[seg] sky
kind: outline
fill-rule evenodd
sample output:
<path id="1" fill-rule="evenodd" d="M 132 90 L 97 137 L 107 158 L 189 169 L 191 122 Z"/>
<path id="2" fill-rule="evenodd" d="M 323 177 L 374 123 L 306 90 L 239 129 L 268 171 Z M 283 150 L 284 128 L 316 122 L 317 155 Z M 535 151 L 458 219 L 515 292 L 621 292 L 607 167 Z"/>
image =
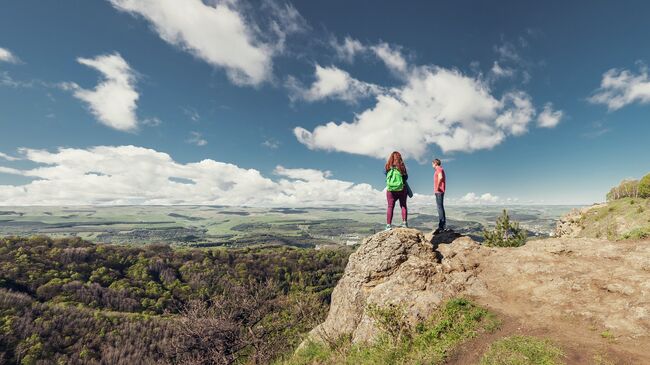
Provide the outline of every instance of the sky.
<path id="1" fill-rule="evenodd" d="M 603 200 L 608 190 L 623 179 L 639 178 L 650 171 L 650 105 L 648 1 L 570 1 L 381 1 L 101 0 L 20 1 L 3 2 L 0 9 L 0 205 L 159 204 L 206 204 L 260 206 L 326 206 L 350 204 L 382 204 L 385 200 L 383 166 L 391 151 L 400 151 L 405 159 L 415 203 L 432 203 L 432 158 L 441 158 L 448 178 L 447 202 L 453 204 L 589 204 Z"/>

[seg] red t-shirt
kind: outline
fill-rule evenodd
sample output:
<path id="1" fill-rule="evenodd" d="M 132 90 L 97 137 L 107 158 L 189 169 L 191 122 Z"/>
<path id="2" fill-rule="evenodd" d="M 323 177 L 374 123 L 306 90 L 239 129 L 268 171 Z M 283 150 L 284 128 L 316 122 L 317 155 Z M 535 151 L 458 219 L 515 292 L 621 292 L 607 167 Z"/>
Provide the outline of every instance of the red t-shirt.
<path id="1" fill-rule="evenodd" d="M 436 166 L 434 174 L 434 193 L 443 193 L 445 192 L 446 184 L 446 178 L 444 170 L 441 166 Z"/>

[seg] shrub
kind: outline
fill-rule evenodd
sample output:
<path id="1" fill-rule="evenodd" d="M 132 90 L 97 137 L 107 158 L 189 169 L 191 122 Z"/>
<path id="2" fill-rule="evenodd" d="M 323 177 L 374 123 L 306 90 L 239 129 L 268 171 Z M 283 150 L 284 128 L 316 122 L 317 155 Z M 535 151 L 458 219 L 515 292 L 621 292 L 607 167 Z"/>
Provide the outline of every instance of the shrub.
<path id="1" fill-rule="evenodd" d="M 638 188 L 639 196 L 643 198 L 650 198 L 650 174 L 646 174 L 640 181 L 638 185 Z"/>
<path id="2" fill-rule="evenodd" d="M 484 245 L 498 247 L 518 247 L 525 244 L 527 237 L 525 230 L 520 227 L 518 222 L 511 222 L 506 210 L 503 210 L 503 215 L 497 219 L 494 230 L 484 230 L 483 234 L 484 240 Z"/>
<path id="3" fill-rule="evenodd" d="M 385 307 L 380 307 L 374 304 L 370 304 L 367 309 L 368 315 L 377 323 L 379 328 L 384 332 L 389 335 L 389 338 L 398 341 L 402 339 L 405 336 L 409 337 L 411 328 L 404 308 L 398 305 L 390 304 Z"/>

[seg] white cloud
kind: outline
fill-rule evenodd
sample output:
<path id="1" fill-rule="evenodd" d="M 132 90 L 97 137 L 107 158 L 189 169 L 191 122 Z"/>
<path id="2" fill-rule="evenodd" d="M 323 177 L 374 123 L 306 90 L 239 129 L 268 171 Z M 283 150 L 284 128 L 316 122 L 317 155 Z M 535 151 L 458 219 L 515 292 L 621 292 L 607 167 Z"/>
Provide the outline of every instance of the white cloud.
<path id="1" fill-rule="evenodd" d="M 15 63 L 19 63 L 20 61 L 18 57 L 14 55 L 11 51 L 5 48 L 0 47 L 0 62 Z"/>
<path id="2" fill-rule="evenodd" d="M 181 109 L 185 115 L 195 122 L 200 120 L 202 118 L 201 117 L 197 110 L 193 108 L 189 107 L 185 108 L 186 107 L 182 107 Z"/>
<path id="3" fill-rule="evenodd" d="M 162 124 L 162 120 L 157 117 L 150 117 L 142 120 L 142 124 L 151 127 L 156 127 L 161 125 Z"/>
<path id="4" fill-rule="evenodd" d="M 201 133 L 195 131 L 191 131 L 190 133 L 190 137 L 186 140 L 186 142 L 199 146 L 204 146 L 208 144 L 207 140 L 204 139 Z"/>
<path id="5" fill-rule="evenodd" d="M 581 135 L 586 138 L 597 138 L 605 134 L 610 133 L 611 129 L 607 127 L 605 123 L 602 121 L 596 121 L 591 124 L 591 129 L 585 132 Z"/>
<path id="6" fill-rule="evenodd" d="M 385 159 L 392 150 L 399 150 L 405 157 L 421 159 L 426 155 L 428 146 L 432 144 L 438 145 L 444 152 L 455 151 L 471 151 L 495 147 L 510 134 L 517 135 L 524 133 L 535 112 L 529 97 L 526 93 L 518 91 L 510 92 L 498 99 L 490 91 L 488 85 L 479 79 L 466 76 L 458 71 L 437 67 L 415 67 L 410 70 L 402 87 L 392 89 L 377 96 L 375 106 L 357 114 L 352 122 L 330 123 L 318 126 L 312 132 L 300 127 L 293 129 L 297 139 L 311 149 L 333 150 Z"/>
<path id="7" fill-rule="evenodd" d="M 537 121 L 539 127 L 548 128 L 554 128 L 561 120 L 563 116 L 563 111 L 559 110 L 553 110 L 552 103 L 545 103 L 543 110 L 538 116 Z"/>
<path id="8" fill-rule="evenodd" d="M 36 180 L 18 186 L 0 185 L 0 201 L 7 205 L 72 205 L 95 204 L 203 204 L 269 206 L 320 206 L 350 204 L 380 206 L 384 201 L 384 195 L 367 184 L 356 184 L 331 178 L 331 173 L 308 169 L 292 169 L 278 166 L 274 173 L 281 178 L 277 182 L 264 176 L 258 171 L 208 159 L 183 164 L 175 161 L 168 154 L 136 146 L 99 146 L 86 149 L 61 148 L 55 152 L 30 149 L 21 149 L 23 158 L 37 164 L 36 168 L 20 170 L 0 166 L 0 171 L 30 177 Z"/>
<path id="9" fill-rule="evenodd" d="M 408 65 L 400 50 L 393 47 L 386 43 L 381 43 L 370 48 L 385 64 L 388 68 L 398 74 L 404 74 L 407 70 Z"/>
<path id="10" fill-rule="evenodd" d="M 356 54 L 366 51 L 366 47 L 359 41 L 348 36 L 347 35 L 342 43 L 338 43 L 334 37 L 330 42 L 330 44 L 335 51 L 338 58 L 347 62 L 352 63 Z"/>
<path id="11" fill-rule="evenodd" d="M 507 61 L 518 63 L 522 62 L 522 58 L 517 50 L 516 46 L 509 42 L 503 41 L 501 45 L 495 46 L 494 47 L 495 52 L 499 55 L 500 59 Z"/>
<path id="12" fill-rule="evenodd" d="M 600 88 L 589 98 L 590 103 L 607 105 L 609 110 L 617 110 L 627 105 L 637 102 L 643 104 L 650 103 L 650 82 L 647 67 L 642 66 L 640 71 L 637 75 L 628 70 L 611 69 L 604 73 L 602 79 Z"/>
<path id="13" fill-rule="evenodd" d="M 275 51 L 274 46 L 259 41 L 254 34 L 255 26 L 248 23 L 237 7 L 237 1 L 216 0 L 209 5 L 200 0 L 110 0 L 111 4 L 118 10 L 140 15 L 150 22 L 154 29 L 163 40 L 188 52 L 214 66 L 224 68 L 232 81 L 238 84 L 258 85 L 270 78 L 272 67 L 272 56 Z M 275 31 L 285 33 L 280 23 L 276 23 Z"/>
<path id="14" fill-rule="evenodd" d="M 528 94 L 520 91 L 506 93 L 501 101 L 501 107 L 506 107 L 505 111 L 496 118 L 495 122 L 496 126 L 503 130 L 508 132 L 515 136 L 523 134 L 527 131 L 527 126 L 535 114 L 535 110 Z"/>
<path id="15" fill-rule="evenodd" d="M 75 83 L 66 83 L 61 85 L 64 89 L 72 90 L 75 97 L 87 103 L 92 114 L 102 123 L 112 128 L 122 131 L 133 131 L 137 128 L 138 122 L 136 114 L 137 102 L 139 95 L 135 88 L 136 75 L 119 53 L 101 55 L 92 59 L 86 58 L 77 58 L 79 63 L 95 69 L 103 75 L 104 79 L 92 90 L 83 89 Z"/>
<path id="16" fill-rule="evenodd" d="M 16 161 L 20 159 L 15 157 L 14 157 L 1 152 L 0 153 L 0 159 L 4 159 L 8 161 Z"/>
<path id="17" fill-rule="evenodd" d="M 280 142 L 272 138 L 271 139 L 265 140 L 262 144 L 262 146 L 272 149 L 275 149 L 279 148 L 280 144 Z"/>
<path id="18" fill-rule="evenodd" d="M 506 67 L 502 67 L 497 61 L 495 61 L 490 71 L 493 76 L 495 79 L 502 78 L 508 78 L 514 76 L 515 72 L 515 70 L 511 68 Z"/>
<path id="19" fill-rule="evenodd" d="M 270 22 L 269 27 L 276 37 L 273 48 L 278 52 L 284 52 L 287 37 L 291 34 L 305 32 L 309 27 L 306 20 L 303 18 L 294 6 L 288 3 L 281 4 L 273 0 L 265 0 L 262 4 L 262 9 L 270 18 Z"/>
<path id="20" fill-rule="evenodd" d="M 275 174 L 297 180 L 310 181 L 321 181 L 326 179 L 332 176 L 332 173 L 329 171 L 323 171 L 312 169 L 288 169 L 278 165 L 274 171 Z"/>
<path id="21" fill-rule="evenodd" d="M 501 203 L 501 199 L 497 196 L 490 193 L 486 193 L 479 195 L 472 192 L 469 192 L 458 200 L 459 203 L 464 204 L 494 204 Z"/>
<path id="22" fill-rule="evenodd" d="M 289 77 L 287 81 L 287 86 L 291 92 L 290 96 L 291 100 L 300 99 L 310 102 L 327 99 L 336 99 L 351 103 L 355 102 L 359 99 L 380 93 L 382 89 L 376 85 L 360 81 L 351 77 L 349 73 L 333 66 L 329 67 L 322 67 L 316 64 L 315 69 L 315 82 L 308 88 L 304 88 L 294 77 Z"/>

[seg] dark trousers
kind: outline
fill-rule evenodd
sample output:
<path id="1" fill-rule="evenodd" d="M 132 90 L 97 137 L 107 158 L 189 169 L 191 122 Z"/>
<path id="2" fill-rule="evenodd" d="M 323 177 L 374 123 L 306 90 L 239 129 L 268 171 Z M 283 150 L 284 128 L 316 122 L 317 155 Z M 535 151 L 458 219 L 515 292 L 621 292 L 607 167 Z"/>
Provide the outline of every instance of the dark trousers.
<path id="1" fill-rule="evenodd" d="M 400 201 L 399 202 L 401 209 L 402 220 L 407 222 L 407 193 L 405 188 L 401 191 L 392 192 L 390 191 L 386 191 L 387 201 L 388 204 L 387 209 L 387 224 L 392 224 L 393 213 L 396 201 Z"/>
<path id="2" fill-rule="evenodd" d="M 439 220 L 438 229 L 442 230 L 445 229 L 446 223 L 446 218 L 444 206 L 444 193 L 435 193 L 437 208 Z"/>

